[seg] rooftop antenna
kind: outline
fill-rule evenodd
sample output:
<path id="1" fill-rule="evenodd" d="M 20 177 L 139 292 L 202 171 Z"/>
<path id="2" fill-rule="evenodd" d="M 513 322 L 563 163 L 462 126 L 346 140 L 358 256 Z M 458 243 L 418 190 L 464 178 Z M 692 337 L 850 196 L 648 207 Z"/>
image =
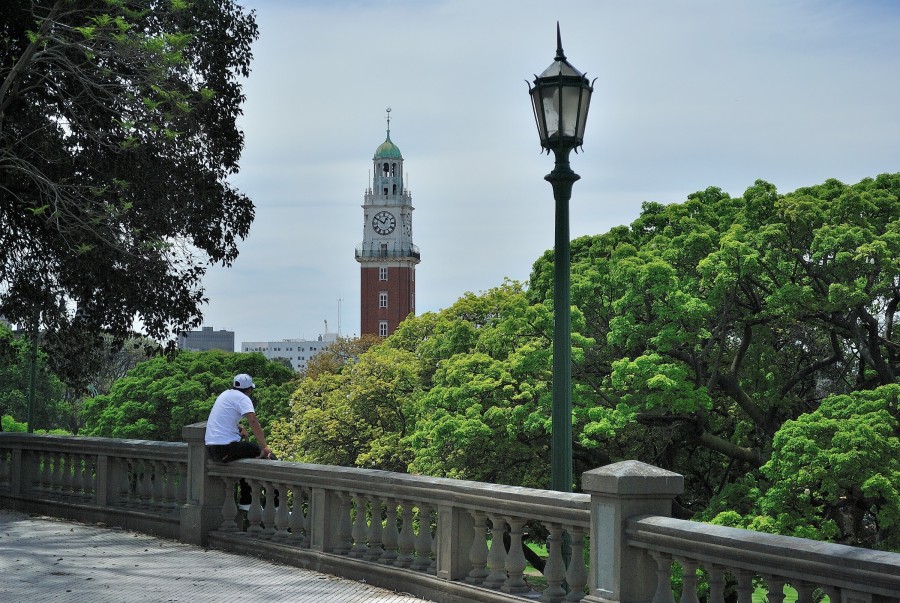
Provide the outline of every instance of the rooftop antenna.
<path id="1" fill-rule="evenodd" d="M 338 301 L 338 312 L 337 335 L 340 336 L 341 332 L 341 309 L 342 299 L 340 296 L 337 301 Z"/>

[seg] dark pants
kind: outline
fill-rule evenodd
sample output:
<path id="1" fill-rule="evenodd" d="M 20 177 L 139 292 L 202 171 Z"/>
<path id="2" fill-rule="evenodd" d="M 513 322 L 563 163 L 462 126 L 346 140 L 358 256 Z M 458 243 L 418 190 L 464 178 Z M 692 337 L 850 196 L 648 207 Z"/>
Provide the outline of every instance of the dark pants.
<path id="1" fill-rule="evenodd" d="M 261 450 L 258 444 L 242 440 L 224 445 L 206 445 L 208 455 L 213 461 L 225 463 L 236 460 L 248 458 L 258 458 L 261 452 Z M 245 480 L 241 477 L 239 487 L 240 496 L 239 499 L 239 504 L 244 505 L 249 505 L 252 500 L 252 490 Z M 274 455 L 270 455 L 270 459 L 275 460 Z M 276 491 L 276 506 L 278 501 Z"/>

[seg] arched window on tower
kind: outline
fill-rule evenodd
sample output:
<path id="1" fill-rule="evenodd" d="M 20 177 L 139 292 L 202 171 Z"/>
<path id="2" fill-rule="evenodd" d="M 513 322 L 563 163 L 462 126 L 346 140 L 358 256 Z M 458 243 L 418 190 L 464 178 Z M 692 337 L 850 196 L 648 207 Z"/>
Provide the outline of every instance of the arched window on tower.
<path id="1" fill-rule="evenodd" d="M 384 176 L 387 176 L 389 173 L 389 164 L 386 162 L 385 162 L 382 167 Z"/>
<path id="2" fill-rule="evenodd" d="M 392 177 L 396 175 L 396 163 L 392 163 L 391 165 L 391 169 L 390 174 Z"/>
<path id="3" fill-rule="evenodd" d="M 395 195 L 397 194 L 397 186 L 398 185 L 394 184 L 392 190 L 392 194 Z"/>

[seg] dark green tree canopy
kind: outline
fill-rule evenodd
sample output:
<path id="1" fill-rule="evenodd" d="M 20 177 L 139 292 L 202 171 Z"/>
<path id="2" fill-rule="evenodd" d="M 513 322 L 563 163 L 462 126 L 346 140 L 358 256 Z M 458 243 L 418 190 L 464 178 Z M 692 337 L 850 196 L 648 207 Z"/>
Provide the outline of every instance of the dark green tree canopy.
<path id="1" fill-rule="evenodd" d="M 160 340 L 199 324 L 203 292 L 200 281 L 210 263 L 230 264 L 237 255 L 237 241 L 247 235 L 254 213 L 252 202 L 229 183 L 226 177 L 236 171 L 244 137 L 235 125 L 244 98 L 239 80 L 249 74 L 252 42 L 258 35 L 254 17 L 231 0 L 7 0 L 0 4 L 0 225 L 0 314 L 17 323 L 31 323 L 36 309 L 46 330 L 62 330 L 73 322 L 125 336 L 138 318 L 146 334 Z"/>

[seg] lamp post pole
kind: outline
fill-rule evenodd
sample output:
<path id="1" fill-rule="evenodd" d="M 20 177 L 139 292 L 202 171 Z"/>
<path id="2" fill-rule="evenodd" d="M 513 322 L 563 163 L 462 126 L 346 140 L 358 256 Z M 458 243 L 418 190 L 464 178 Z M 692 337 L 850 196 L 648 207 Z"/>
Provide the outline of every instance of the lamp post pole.
<path id="1" fill-rule="evenodd" d="M 572 445 L 571 350 L 570 253 L 569 203 L 573 184 L 581 177 L 570 169 L 569 158 L 570 148 L 555 150 L 555 168 L 545 178 L 552 186 L 555 203 L 554 286 L 554 324 L 553 345 L 552 396 L 551 489 L 571 493 L 573 480 Z"/>
<path id="2" fill-rule="evenodd" d="M 591 96 L 593 89 L 587 78 L 567 61 L 562 48 L 559 25 L 557 22 L 557 52 L 553 64 L 534 80 L 534 87 L 529 87 L 535 119 L 543 149 L 555 155 L 555 169 L 544 178 L 552 185 L 555 202 L 554 287 L 554 316 L 551 429 L 551 489 L 571 493 L 573 483 L 572 440 L 571 331 L 569 204 L 573 184 L 581 177 L 571 170 L 569 162 L 570 152 L 582 145 L 585 125 Z"/>

